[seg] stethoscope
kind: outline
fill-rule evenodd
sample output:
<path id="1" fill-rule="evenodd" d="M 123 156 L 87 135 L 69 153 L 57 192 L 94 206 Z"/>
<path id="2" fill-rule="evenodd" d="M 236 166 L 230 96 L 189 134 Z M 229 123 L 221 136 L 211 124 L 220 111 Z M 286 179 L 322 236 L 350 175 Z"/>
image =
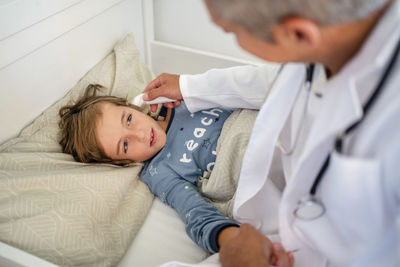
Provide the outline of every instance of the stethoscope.
<path id="1" fill-rule="evenodd" d="M 304 88 L 306 93 L 305 100 L 302 110 L 302 116 L 300 120 L 299 126 L 295 135 L 295 139 L 292 146 L 288 149 L 285 149 L 285 148 L 279 140 L 278 139 L 277 145 L 281 151 L 283 155 L 290 155 L 294 152 L 299 140 L 299 137 L 303 128 L 304 123 L 307 116 L 308 109 L 308 105 L 310 97 L 311 90 L 314 74 L 314 72 L 315 64 L 310 64 L 307 66 L 305 80 L 301 86 Z"/>
<path id="2" fill-rule="evenodd" d="M 316 197 L 316 191 L 319 184 L 329 165 L 330 160 L 332 152 L 328 154 L 328 155 L 318 173 L 308 194 L 300 199 L 296 208 L 294 212 L 295 217 L 302 220 L 312 220 L 316 219 L 320 217 L 326 212 L 326 208 L 320 199 Z M 394 51 L 389 63 L 386 67 L 380 80 L 377 86 L 363 108 L 363 116 L 359 120 L 355 122 L 346 129 L 343 133 L 336 137 L 334 148 L 335 152 L 342 153 L 342 146 L 345 136 L 352 132 L 365 118 L 368 112 L 373 104 L 377 99 L 379 95 L 383 90 L 384 86 L 391 71 L 392 71 L 400 50 L 400 40 L 399 40 Z M 312 73 L 309 81 L 312 82 Z M 293 151 L 296 144 L 294 144 Z M 296 141 L 298 138 L 296 136 Z M 300 134 L 300 131 L 297 132 Z"/>

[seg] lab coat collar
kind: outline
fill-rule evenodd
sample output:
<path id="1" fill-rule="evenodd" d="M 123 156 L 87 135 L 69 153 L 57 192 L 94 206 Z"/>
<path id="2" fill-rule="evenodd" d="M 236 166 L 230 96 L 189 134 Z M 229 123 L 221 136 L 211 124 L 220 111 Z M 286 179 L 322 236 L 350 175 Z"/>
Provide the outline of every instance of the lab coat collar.
<path id="1" fill-rule="evenodd" d="M 382 69 L 386 66 L 392 55 L 394 48 L 399 40 L 400 32 L 400 1 L 395 0 L 382 16 L 368 37 L 366 41 L 360 50 L 356 55 L 349 63 L 345 65 L 341 72 L 338 74 L 338 78 L 348 79 L 348 88 L 354 89 L 354 92 L 358 98 L 356 101 L 362 106 L 364 105 L 370 94 L 376 86 L 371 87 L 371 77 L 379 75 Z M 346 73 L 350 73 L 352 75 L 346 75 Z"/>
<path id="2" fill-rule="evenodd" d="M 326 125 L 326 130 L 324 135 L 319 132 L 320 127 L 314 127 L 314 131 L 309 134 L 314 137 L 310 138 L 314 144 L 317 139 L 324 139 L 328 136 L 337 135 L 363 116 L 363 107 L 371 94 L 375 90 L 383 69 L 387 64 L 391 57 L 395 46 L 399 40 L 400 32 L 400 1 L 395 0 L 383 15 L 369 36 L 361 49 L 350 62 L 346 64 L 338 74 L 329 80 L 324 91 L 327 93 L 323 104 L 335 109 L 335 115 L 330 121 L 318 122 Z M 322 112 L 332 113 L 332 111 L 324 109 Z M 322 118 L 326 116 L 318 116 Z"/>

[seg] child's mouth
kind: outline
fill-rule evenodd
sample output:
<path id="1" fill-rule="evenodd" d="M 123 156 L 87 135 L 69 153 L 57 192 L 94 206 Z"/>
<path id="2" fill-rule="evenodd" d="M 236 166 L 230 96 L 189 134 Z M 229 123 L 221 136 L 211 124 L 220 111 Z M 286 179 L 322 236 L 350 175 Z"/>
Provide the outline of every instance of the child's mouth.
<path id="1" fill-rule="evenodd" d="M 153 127 L 151 130 L 150 145 L 150 147 L 154 145 L 156 141 L 156 137 Z"/>

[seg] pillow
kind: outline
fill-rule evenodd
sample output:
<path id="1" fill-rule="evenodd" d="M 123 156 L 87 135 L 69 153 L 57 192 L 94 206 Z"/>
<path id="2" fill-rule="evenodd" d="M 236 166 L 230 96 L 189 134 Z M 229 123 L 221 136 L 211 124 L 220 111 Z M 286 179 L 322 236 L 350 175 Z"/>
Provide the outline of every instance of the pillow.
<path id="1" fill-rule="evenodd" d="M 129 34 L 125 39 L 115 45 L 114 51 L 95 66 L 61 99 L 46 110 L 28 126 L 22 130 L 18 137 L 10 140 L 0 146 L 0 240 L 10 245 L 62 266 L 113 266 L 117 264 L 131 243 L 145 219 L 154 197 L 138 177 L 142 164 L 133 164 L 127 167 L 119 167 L 107 164 L 87 164 L 75 162 L 72 156 L 61 152 L 61 147 L 58 142 L 60 135 L 58 110 L 63 106 L 80 98 L 88 84 L 97 83 L 109 88 L 105 94 L 126 97 L 130 100 L 142 90 L 155 76 L 140 60 L 133 36 Z"/>

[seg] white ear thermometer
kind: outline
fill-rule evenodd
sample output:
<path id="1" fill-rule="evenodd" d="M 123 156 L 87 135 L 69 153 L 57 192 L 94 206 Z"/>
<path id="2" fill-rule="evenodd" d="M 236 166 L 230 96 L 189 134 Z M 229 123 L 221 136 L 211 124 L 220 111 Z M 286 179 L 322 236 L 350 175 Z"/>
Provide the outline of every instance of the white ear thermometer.
<path id="1" fill-rule="evenodd" d="M 141 107 L 146 104 L 159 104 L 169 102 L 175 102 L 176 100 L 164 97 L 159 97 L 153 100 L 149 101 L 144 101 L 143 98 L 143 94 L 139 94 L 133 99 L 132 104 L 137 106 L 140 107 Z"/>

